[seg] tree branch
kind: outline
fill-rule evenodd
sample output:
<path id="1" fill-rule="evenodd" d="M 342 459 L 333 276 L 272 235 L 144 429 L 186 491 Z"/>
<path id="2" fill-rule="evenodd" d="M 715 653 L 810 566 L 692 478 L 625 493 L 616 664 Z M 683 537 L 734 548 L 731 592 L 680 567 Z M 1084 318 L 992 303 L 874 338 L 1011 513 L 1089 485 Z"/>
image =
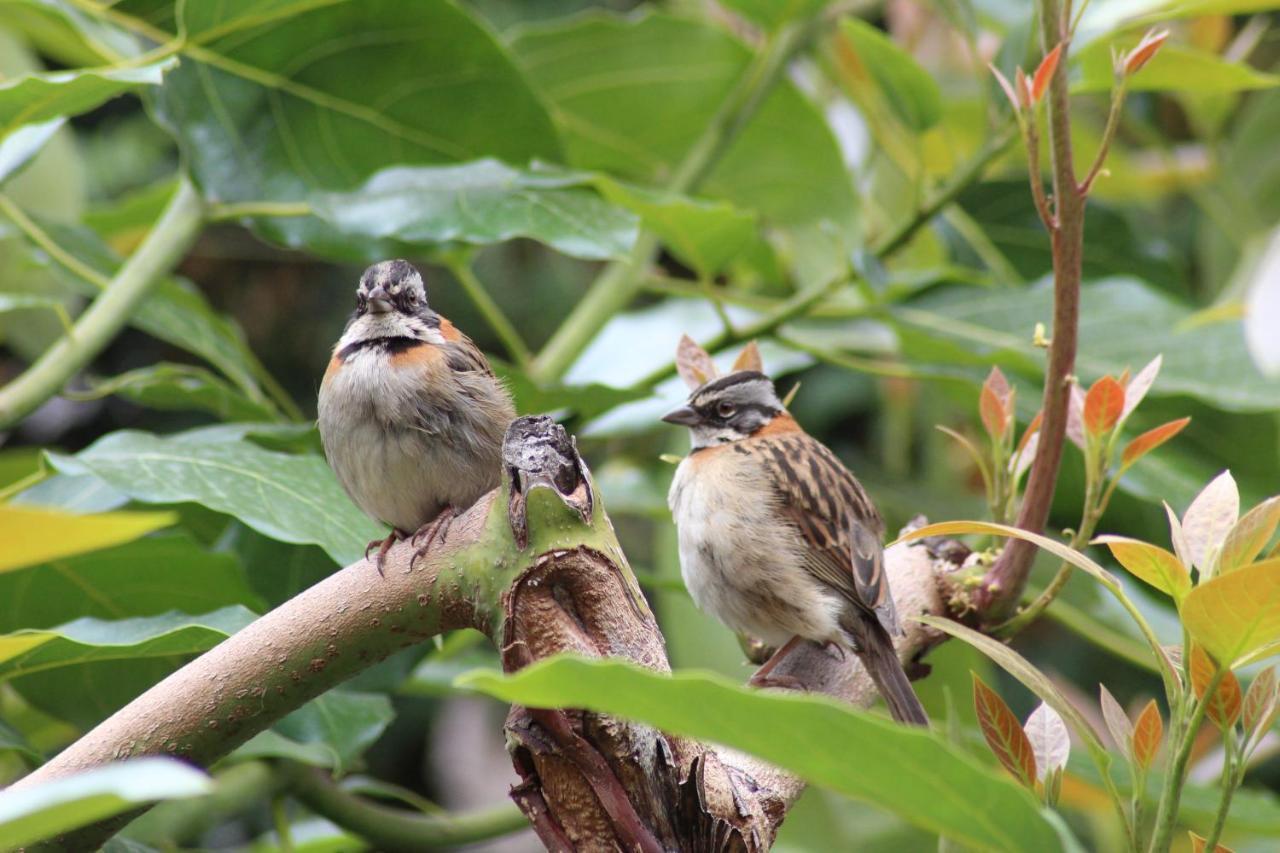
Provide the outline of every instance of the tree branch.
<path id="1" fill-rule="evenodd" d="M 101 352 L 127 322 L 136 307 L 159 281 L 185 253 L 203 226 L 202 201 L 188 181 L 182 181 L 161 217 L 143 242 L 106 285 L 103 291 L 76 321 L 71 331 L 51 346 L 23 373 L 0 390 L 0 429 L 11 426 L 59 392 L 70 378 Z M 12 218 L 16 209 L 6 197 L 4 211 Z M 89 276 L 89 281 L 98 281 L 100 276 Z M 72 267 L 73 272 L 83 274 L 81 270 Z"/>
<path id="2" fill-rule="evenodd" d="M 571 439 L 548 418 L 521 418 L 508 431 L 502 485 L 458 517 L 422 560 L 411 564 L 412 542 L 402 542 L 389 551 L 382 578 L 366 560 L 349 566 L 263 617 L 143 694 L 14 787 L 26 787 L 112 761 L 140 755 L 173 755 L 206 767 L 305 702 L 392 653 L 441 631 L 464 627 L 481 629 L 498 645 L 507 671 L 562 652 L 626 659 L 659 671 L 669 670 L 662 636 L 628 566 Z M 781 821 L 804 787 L 802 781 L 753 758 L 656 731 L 646 726 L 580 710 L 534 711 L 515 707 L 507 720 L 508 741 L 522 781 L 511 794 L 549 848 L 767 850 Z M 866 706 L 876 697 L 875 688 L 859 663 L 802 643 L 772 671 L 810 689 Z M 945 613 L 948 600 L 936 564 L 924 547 L 902 545 L 889 549 L 885 560 L 900 614 Z M 119 821 L 96 825 L 54 842 L 62 849 L 92 849 L 120 827 Z M 907 619 L 902 656 L 913 660 L 939 640 L 937 633 Z M 303 780 L 302 799 L 329 794 Z"/>

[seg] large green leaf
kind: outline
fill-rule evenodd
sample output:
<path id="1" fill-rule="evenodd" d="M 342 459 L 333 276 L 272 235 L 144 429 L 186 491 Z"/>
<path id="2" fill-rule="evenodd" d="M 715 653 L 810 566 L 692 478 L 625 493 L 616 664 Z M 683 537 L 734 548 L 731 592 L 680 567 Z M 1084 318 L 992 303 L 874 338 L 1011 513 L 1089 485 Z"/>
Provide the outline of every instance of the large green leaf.
<path id="1" fill-rule="evenodd" d="M 238 518 L 265 535 L 288 542 L 320 545 L 341 565 L 361 558 L 367 543 L 385 532 L 355 507 L 341 489 L 330 468 L 320 456 L 271 452 L 244 440 L 211 440 L 196 433 L 166 437 L 135 431 L 119 431 L 101 439 L 66 462 L 66 456 L 50 455 L 55 468 L 76 474 L 85 469 L 136 500 L 151 503 L 195 502 Z"/>
<path id="2" fill-rule="evenodd" d="M 491 158 L 458 165 L 397 167 L 381 170 L 353 192 L 321 194 L 313 199 L 312 208 L 318 216 L 348 235 L 360 235 L 376 240 L 392 238 L 407 243 L 493 243 L 521 236 L 539 240 L 566 254 L 591 259 L 622 258 L 638 236 L 636 217 L 601 199 L 596 192 L 586 187 L 591 175 L 515 169 Z"/>
<path id="3" fill-rule="evenodd" d="M 134 38 L 91 12 L 83 11 L 64 0 L 2 0 L 6 29 L 23 34 L 43 54 L 53 57 L 66 66 L 94 66 L 136 56 L 142 50 Z"/>
<path id="4" fill-rule="evenodd" d="M 931 831 L 982 849 L 1051 851 L 1063 849 L 1065 843 L 1031 795 L 999 772 L 984 766 L 929 731 L 895 725 L 888 720 L 823 697 L 751 690 L 714 675 L 697 673 L 660 674 L 617 661 L 560 658 L 538 663 L 509 677 L 483 670 L 462 677 L 460 683 L 508 701 L 536 707 L 578 707 L 639 720 L 668 732 L 700 738 L 750 752 L 798 774 L 812 782 L 881 806 Z"/>
<path id="5" fill-rule="evenodd" d="M 1141 70 L 1130 78 L 1127 88 L 1133 91 L 1173 91 L 1215 94 L 1280 86 L 1280 76 L 1259 71 L 1243 63 L 1230 61 L 1216 54 L 1182 45 L 1165 44 Z M 1110 43 L 1102 39 L 1090 45 L 1074 57 L 1080 68 L 1080 76 L 1072 84 L 1072 92 L 1086 92 L 1109 91 L 1114 85 L 1114 76 Z M 1127 50 L 1137 43 L 1136 38 L 1118 45 Z"/>
<path id="6" fill-rule="evenodd" d="M 491 155 L 520 165 L 534 158 L 558 159 L 560 146 L 546 110 L 490 34 L 457 4 L 443 0 L 405 4 L 396 0 L 342 0 L 321 3 L 263 4 L 254 0 L 182 5 L 188 45 L 182 65 L 168 77 L 155 98 L 158 114 L 178 138 L 197 180 L 209 196 L 220 201 L 303 201 L 316 191 L 351 189 L 382 168 L 398 164 L 452 163 Z M 342 239 L 312 218 L 260 220 L 260 231 L 285 243 L 365 257 L 382 251 L 368 240 Z"/>
<path id="7" fill-rule="evenodd" d="M 378 739 L 396 715 L 389 699 L 385 695 L 354 692 L 347 690 L 332 690 L 285 717 L 272 728 L 254 737 L 237 750 L 238 757 L 283 757 L 318 766 L 331 767 L 339 774 L 344 773 L 361 754 Z"/>
<path id="8" fill-rule="evenodd" d="M 1248 355 L 1238 319 L 1186 326 L 1191 311 L 1138 280 L 1114 277 L 1086 285 L 1082 291 L 1077 372 L 1086 380 L 1140 366 L 1162 352 L 1165 362 L 1150 395 L 1190 394 L 1222 409 L 1237 411 L 1268 411 L 1280 408 L 1280 384 L 1262 377 Z M 1044 351 L 1031 343 L 1034 324 L 1051 322 L 1052 286 L 1046 281 L 1025 289 L 996 291 L 952 287 L 890 310 L 900 330 L 904 354 L 913 360 L 928 362 L 967 362 L 979 367 L 993 362 L 1035 378 L 1042 376 Z"/>
<path id="9" fill-rule="evenodd" d="M 110 660 L 128 660 L 183 655 L 205 651 L 255 619 L 254 613 L 241 606 L 233 605 L 198 616 L 172 612 L 155 616 L 113 620 L 86 617 L 46 630 L 20 630 L 0 636 L 0 680 L 12 678 L 59 668 Z"/>
<path id="10" fill-rule="evenodd" d="M 220 377 L 201 367 L 163 362 L 154 364 L 96 382 L 83 396 L 98 397 L 115 395 L 144 406 L 162 410 L 203 411 L 225 421 L 272 421 L 278 417 L 276 410 L 267 404 L 254 401 Z"/>
<path id="11" fill-rule="evenodd" d="M 841 33 L 847 44 L 840 45 L 840 57 L 846 72 L 873 80 L 890 108 L 909 129 L 921 133 L 936 124 L 943 113 L 942 94 L 936 81 L 884 32 L 861 19 L 847 18 L 841 22 Z"/>
<path id="12" fill-rule="evenodd" d="M 25 75 L 0 85 L 0 139 L 25 124 L 45 122 L 56 118 L 76 115 L 93 109 L 112 97 L 147 86 L 161 84 L 164 72 L 175 67 L 175 61 L 171 58 L 152 64 L 132 67 L 106 68 Z"/>
<path id="13" fill-rule="evenodd" d="M 1238 660 L 1280 642 L 1280 557 L 1236 569 L 1199 584 L 1186 596 L 1181 609 L 1182 619 L 1190 636 L 1224 666 L 1234 666 Z"/>
<path id="14" fill-rule="evenodd" d="M 47 628 L 84 616 L 108 619 L 155 615 L 174 610 L 197 615 L 236 603 L 259 611 L 262 602 L 250 588 L 234 554 L 207 552 L 185 535 L 162 535 L 79 556 L 56 560 L 18 573 L 0 574 L 0 632 Z"/>
<path id="15" fill-rule="evenodd" d="M 721 5 L 731 9 L 760 25 L 773 29 L 788 21 L 813 14 L 821 10 L 826 0 L 722 0 Z"/>
<path id="16" fill-rule="evenodd" d="M 722 105 L 748 65 L 751 52 L 734 38 L 709 24 L 657 14 L 626 17 L 592 14 L 518 32 L 511 44 L 526 71 L 553 105 L 571 164 L 645 182 L 661 184 L 668 179 Z M 698 193 L 727 200 L 747 211 L 757 211 L 774 222 L 794 224 L 827 220 L 844 229 L 851 224 L 855 206 L 852 183 L 831 132 L 818 110 L 785 80 L 775 88 L 698 189 Z"/>
<path id="17" fill-rule="evenodd" d="M 8 850 L 45 839 L 133 809 L 140 805 L 157 801 L 198 796 L 209 792 L 212 786 L 204 773 L 182 762 L 165 758 L 144 758 L 106 765 L 0 796 L 0 849 Z"/>

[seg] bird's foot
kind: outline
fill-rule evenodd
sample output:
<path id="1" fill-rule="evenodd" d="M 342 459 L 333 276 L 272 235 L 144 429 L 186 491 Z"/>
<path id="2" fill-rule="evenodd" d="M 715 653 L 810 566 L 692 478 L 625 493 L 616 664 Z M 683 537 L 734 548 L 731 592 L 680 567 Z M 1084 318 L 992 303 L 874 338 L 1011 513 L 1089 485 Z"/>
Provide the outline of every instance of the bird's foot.
<path id="1" fill-rule="evenodd" d="M 417 545 L 421 537 L 425 539 L 422 545 L 416 549 L 410 560 L 410 569 L 429 550 L 438 538 L 443 545 L 447 540 L 447 533 L 452 522 L 457 516 L 457 510 L 451 505 L 446 507 L 438 516 L 415 532 L 412 539 L 412 544 Z"/>
<path id="2" fill-rule="evenodd" d="M 398 530 L 393 529 L 390 534 L 384 539 L 370 541 L 366 547 L 365 558 L 367 561 L 370 552 L 375 546 L 379 546 L 374 562 L 376 569 L 381 577 L 385 577 L 383 566 L 387 552 L 398 540 L 402 538 Z"/>
<path id="3" fill-rule="evenodd" d="M 748 684 L 753 687 L 762 688 L 770 687 L 794 690 L 806 690 L 807 688 L 801 680 L 792 676 L 781 674 L 777 675 L 771 674 L 774 667 L 798 644 L 805 641 L 800 636 L 793 636 L 788 642 L 776 650 L 760 669 L 749 679 Z"/>

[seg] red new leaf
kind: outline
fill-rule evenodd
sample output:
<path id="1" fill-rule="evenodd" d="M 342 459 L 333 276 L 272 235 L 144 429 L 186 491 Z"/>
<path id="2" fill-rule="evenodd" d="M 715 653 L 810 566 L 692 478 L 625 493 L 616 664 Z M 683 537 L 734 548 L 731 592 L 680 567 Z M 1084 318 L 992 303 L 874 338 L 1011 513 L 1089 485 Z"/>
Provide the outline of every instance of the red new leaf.
<path id="1" fill-rule="evenodd" d="M 991 437 L 998 441 L 1004 437 L 1012 422 L 1012 391 L 1001 371 L 997 367 L 993 367 L 982 387 L 980 397 L 980 415 L 984 426 Z"/>
<path id="2" fill-rule="evenodd" d="M 1131 466 L 1143 456 L 1155 449 L 1175 436 L 1185 428 L 1190 421 L 1190 416 L 1173 421 L 1168 422 L 1145 432 L 1133 439 L 1122 451 L 1121 470 L 1125 470 Z"/>
<path id="3" fill-rule="evenodd" d="M 1163 721 L 1156 700 L 1150 700 L 1140 713 L 1134 727 L 1132 742 L 1134 759 L 1142 769 L 1149 769 L 1158 753 L 1163 735 Z"/>
<path id="4" fill-rule="evenodd" d="M 1159 31 L 1149 31 L 1139 43 L 1125 58 L 1123 67 L 1125 75 L 1132 75 L 1136 73 L 1153 57 L 1167 39 L 1169 34 L 1168 29 Z"/>
<path id="5" fill-rule="evenodd" d="M 1246 694 L 1243 705 L 1243 726 L 1246 739 L 1253 738 L 1260 739 L 1269 730 L 1277 712 L 1277 702 L 1279 697 L 1277 691 L 1277 681 L 1274 667 L 1268 666 L 1257 675 Z"/>
<path id="6" fill-rule="evenodd" d="M 1188 830 L 1191 842 L 1192 853 L 1205 853 L 1207 843 L 1207 839 Z M 1232 849 L 1225 846 L 1216 842 L 1213 853 L 1235 853 Z"/>
<path id="7" fill-rule="evenodd" d="M 1001 764 L 1022 783 L 1033 790 L 1036 782 L 1036 767 L 1033 748 L 1018 720 L 1001 697 L 973 673 L 975 708 L 984 738 Z"/>
<path id="8" fill-rule="evenodd" d="M 1084 427 L 1091 436 L 1099 436 L 1107 433 L 1117 424 L 1123 410 L 1125 394 L 1124 387 L 1112 376 L 1103 376 L 1089 390 L 1085 398 L 1083 414 Z"/>
<path id="9" fill-rule="evenodd" d="M 1034 74 L 1031 86 L 1031 91 L 1033 102 L 1038 102 L 1045 92 L 1058 64 L 1063 45 L 1059 43 L 1043 59 Z"/>
<path id="10" fill-rule="evenodd" d="M 1217 687 L 1212 697 L 1207 701 L 1206 716 L 1223 730 L 1233 725 L 1240 715 L 1242 707 L 1242 696 L 1239 682 L 1231 671 L 1227 670 Z M 1217 670 L 1217 666 L 1210 656 L 1199 645 L 1193 645 L 1190 663 L 1190 670 L 1192 685 L 1197 698 L 1203 699 L 1210 683 Z"/>

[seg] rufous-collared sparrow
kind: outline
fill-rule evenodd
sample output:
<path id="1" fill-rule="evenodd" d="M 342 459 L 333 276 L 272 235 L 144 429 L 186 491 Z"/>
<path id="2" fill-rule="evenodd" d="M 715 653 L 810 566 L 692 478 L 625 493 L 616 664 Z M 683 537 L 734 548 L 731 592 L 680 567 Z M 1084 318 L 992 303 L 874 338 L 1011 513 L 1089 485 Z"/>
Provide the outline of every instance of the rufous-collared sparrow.
<path id="1" fill-rule="evenodd" d="M 504 433 L 516 415 L 512 399 L 478 348 L 448 320 L 429 307 L 422 275 L 405 260 L 388 260 L 367 268 L 359 280 L 356 309 L 335 347 L 318 396 L 318 424 L 327 458 L 344 489 L 363 511 L 393 528 L 377 554 L 378 571 L 390 545 L 437 518 L 443 523 L 498 484 Z M 439 528 L 429 527 L 428 543 Z"/>
<path id="2" fill-rule="evenodd" d="M 686 337 L 676 361 L 692 391 L 687 403 L 667 414 L 662 420 L 690 428 L 693 449 L 678 467 L 667 499 L 678 528 L 678 544 L 684 582 L 697 605 L 737 632 L 780 648 L 752 680 L 767 685 L 769 671 L 790 645 L 803 639 L 853 650 L 860 657 L 896 719 L 927 726 L 927 718 L 895 653 L 891 635 L 901 633 L 883 569 L 882 524 L 878 511 L 855 477 L 828 448 L 804 432 L 780 402 L 772 382 L 762 373 L 758 350 L 750 344 L 727 375 L 717 376 L 708 354 Z"/>

